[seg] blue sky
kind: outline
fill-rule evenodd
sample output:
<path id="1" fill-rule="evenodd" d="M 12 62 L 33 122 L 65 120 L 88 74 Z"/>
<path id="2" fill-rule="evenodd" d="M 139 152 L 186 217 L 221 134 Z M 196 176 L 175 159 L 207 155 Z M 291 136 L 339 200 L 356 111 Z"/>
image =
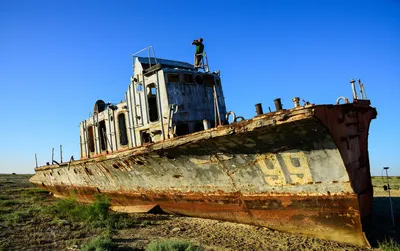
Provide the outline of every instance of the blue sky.
<path id="1" fill-rule="evenodd" d="M 400 83 L 400 0 L 322 1 L 91 1 L 40 1 L 0 0 L 0 98 L 2 106 L 0 124 L 0 173 L 32 173 L 35 165 L 34 153 L 38 154 L 39 165 L 51 160 L 51 148 L 62 144 L 64 149 L 64 159 L 72 155 L 79 159 L 79 122 L 87 118 L 97 98 L 110 102 L 122 101 L 132 73 L 131 54 L 152 44 L 158 57 L 192 62 L 194 49 L 190 44 L 193 39 L 203 36 L 211 70 L 221 70 L 227 109 L 247 118 L 255 115 L 254 104 L 262 102 L 266 111 L 268 106 L 273 107 L 273 99 L 281 97 L 285 108 L 292 107 L 291 97 L 299 96 L 313 103 L 334 103 L 339 96 L 352 97 L 349 80 L 361 78 L 372 103 L 378 110 L 378 118 L 371 123 L 369 143 L 371 170 L 373 175 L 381 175 L 382 166 L 390 166 L 389 174 L 400 175 L 399 127 Z M 60 156 L 56 150 L 56 160 Z"/>

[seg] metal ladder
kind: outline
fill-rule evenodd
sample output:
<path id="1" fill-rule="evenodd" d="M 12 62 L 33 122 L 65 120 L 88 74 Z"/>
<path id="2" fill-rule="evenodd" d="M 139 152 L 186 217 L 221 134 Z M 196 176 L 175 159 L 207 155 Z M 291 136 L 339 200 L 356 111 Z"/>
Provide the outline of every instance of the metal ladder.
<path id="1" fill-rule="evenodd" d="M 195 69 L 203 69 L 203 71 L 208 73 L 209 71 L 209 67 L 208 58 L 206 52 L 202 52 L 204 53 L 199 53 L 194 55 L 194 65 Z M 200 59 L 199 65 L 196 65 L 196 56 L 200 56 L 200 55 L 202 56 L 201 61 Z"/>

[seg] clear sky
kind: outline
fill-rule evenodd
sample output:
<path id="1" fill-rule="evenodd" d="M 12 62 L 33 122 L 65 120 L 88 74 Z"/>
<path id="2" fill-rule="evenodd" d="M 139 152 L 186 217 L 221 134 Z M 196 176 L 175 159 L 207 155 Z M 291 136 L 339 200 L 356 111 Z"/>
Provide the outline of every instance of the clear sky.
<path id="1" fill-rule="evenodd" d="M 298 96 L 313 103 L 334 103 L 339 96 L 352 97 L 349 80 L 361 78 L 365 85 L 367 95 L 378 110 L 378 118 L 371 123 L 369 145 L 372 175 L 381 175 L 383 166 L 390 166 L 389 174 L 400 175 L 400 0 L 362 0 L 274 1 L 270 0 L 252 1 L 128 1 L 40 1 L 0 0 L 0 95 L 1 107 L 0 130 L 0 173 L 33 173 L 35 164 L 34 153 L 38 154 L 39 165 L 51 160 L 51 148 L 56 147 L 55 159 L 59 159 L 58 145 L 63 144 L 65 160 L 72 155 L 79 159 L 79 122 L 88 118 L 97 98 L 116 103 L 123 100 L 132 72 L 132 53 L 152 44 L 158 57 L 184 61 L 192 63 L 194 48 L 190 43 L 194 38 L 203 37 L 211 70 L 221 70 L 227 109 L 247 118 L 255 116 L 254 104 L 262 102 L 266 111 L 268 106 L 273 107 L 273 98 L 282 97 L 284 108 L 292 107 L 291 98 Z"/>

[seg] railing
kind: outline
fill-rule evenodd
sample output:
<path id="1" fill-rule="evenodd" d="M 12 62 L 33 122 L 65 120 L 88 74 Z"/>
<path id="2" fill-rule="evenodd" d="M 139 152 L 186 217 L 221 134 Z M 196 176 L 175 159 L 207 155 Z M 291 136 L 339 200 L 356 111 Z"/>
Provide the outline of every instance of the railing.
<path id="1" fill-rule="evenodd" d="M 151 46 L 149 46 L 137 52 L 132 55 L 133 62 L 133 66 L 134 68 L 135 58 L 139 57 L 137 55 L 142 52 L 147 50 L 147 55 L 149 62 L 149 67 L 153 66 L 151 64 L 151 57 L 152 59 L 151 55 L 152 53 L 155 63 L 156 64 L 157 64 L 157 60 L 155 52 L 153 47 Z"/>
<path id="2" fill-rule="evenodd" d="M 202 52 L 204 53 L 199 53 L 194 55 L 194 64 L 195 68 L 200 68 L 204 70 L 205 72 L 209 72 L 209 67 L 208 58 L 206 52 Z M 202 56 L 198 63 L 197 60 L 196 60 L 198 56 Z M 204 61 L 205 59 L 205 63 Z"/>

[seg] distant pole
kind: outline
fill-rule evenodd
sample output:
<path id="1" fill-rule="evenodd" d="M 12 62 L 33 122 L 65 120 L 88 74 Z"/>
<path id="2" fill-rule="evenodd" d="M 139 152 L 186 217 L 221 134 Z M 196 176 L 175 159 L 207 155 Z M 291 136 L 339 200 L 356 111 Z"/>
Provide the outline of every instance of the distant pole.
<path id="1" fill-rule="evenodd" d="M 393 226 L 395 226 L 394 216 L 393 209 L 392 201 L 390 191 L 390 186 L 388 176 L 388 171 L 389 167 L 384 167 L 384 168 L 386 172 L 387 181 L 388 187 L 388 191 L 390 204 L 391 214 Z"/>
<path id="2" fill-rule="evenodd" d="M 63 161 L 62 154 L 62 146 L 60 143 L 60 163 L 64 162 Z"/>
<path id="3" fill-rule="evenodd" d="M 52 160 L 51 165 L 53 165 L 54 161 L 54 148 L 52 148 Z"/>
<path id="4" fill-rule="evenodd" d="M 38 167 L 37 156 L 36 152 L 35 155 L 36 169 Z"/>

